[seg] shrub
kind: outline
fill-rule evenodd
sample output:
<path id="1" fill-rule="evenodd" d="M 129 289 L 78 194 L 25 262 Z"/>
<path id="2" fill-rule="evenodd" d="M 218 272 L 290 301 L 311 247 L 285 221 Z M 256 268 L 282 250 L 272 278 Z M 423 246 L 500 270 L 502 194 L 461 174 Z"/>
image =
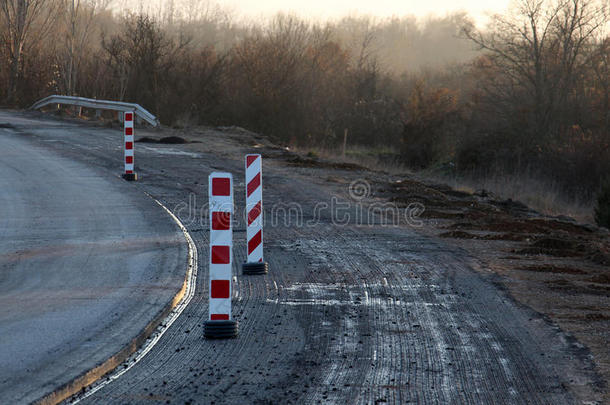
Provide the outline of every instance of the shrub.
<path id="1" fill-rule="evenodd" d="M 597 204 L 595 210 L 595 220 L 598 226 L 603 227 L 610 229 L 610 180 L 606 180 L 603 184 L 600 192 L 597 198 Z"/>

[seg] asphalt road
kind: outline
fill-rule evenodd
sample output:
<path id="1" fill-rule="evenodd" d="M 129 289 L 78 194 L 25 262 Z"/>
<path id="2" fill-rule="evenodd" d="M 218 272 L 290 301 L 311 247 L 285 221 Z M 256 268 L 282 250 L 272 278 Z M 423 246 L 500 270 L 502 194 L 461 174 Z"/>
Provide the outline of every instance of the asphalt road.
<path id="1" fill-rule="evenodd" d="M 0 308 L 0 404 L 29 403 L 61 386 L 115 354 L 140 332 L 171 299 L 182 285 L 186 266 L 186 249 L 183 235 L 169 216 L 152 200 L 117 177 L 78 161 L 61 156 L 17 130 L 0 128 Z"/>
<path id="2" fill-rule="evenodd" d="M 299 203 L 304 223 L 280 220 L 265 226 L 265 256 L 271 265 L 268 276 L 240 276 L 239 265 L 245 258 L 243 223 L 235 224 L 234 315 L 240 322 L 240 336 L 235 340 L 213 341 L 203 339 L 203 323 L 207 314 L 208 227 L 202 207 L 207 201 L 207 175 L 214 170 L 229 170 L 235 175 L 237 208 L 244 207 L 243 154 L 255 150 L 255 139 L 239 131 L 209 131 L 198 136 L 202 144 L 178 145 L 140 144 L 136 146 L 136 169 L 142 180 L 128 186 L 151 194 L 175 212 L 189 230 L 199 250 L 199 275 L 196 294 L 188 307 L 146 357 L 115 381 L 79 402 L 90 404 L 108 403 L 293 404 L 326 403 L 330 404 L 431 403 L 500 404 L 569 404 L 581 401 L 567 386 L 579 386 L 586 396 L 594 384 L 586 351 L 543 317 L 513 301 L 493 276 L 475 270 L 478 260 L 436 238 L 427 237 L 408 226 L 388 227 L 378 223 L 362 226 L 357 219 L 358 203 L 349 205 L 351 220 L 344 223 L 319 206 L 345 197 L 331 193 L 319 179 L 360 174 L 288 167 L 270 150 L 264 150 L 264 212 L 270 221 L 279 206 Z M 29 115 L 0 114 L 0 121 L 25 120 L 14 125 L 33 142 L 48 145 L 57 153 L 109 173 L 121 173 L 121 129 L 96 128 L 42 119 Z M 144 133 L 136 129 L 136 139 Z"/>

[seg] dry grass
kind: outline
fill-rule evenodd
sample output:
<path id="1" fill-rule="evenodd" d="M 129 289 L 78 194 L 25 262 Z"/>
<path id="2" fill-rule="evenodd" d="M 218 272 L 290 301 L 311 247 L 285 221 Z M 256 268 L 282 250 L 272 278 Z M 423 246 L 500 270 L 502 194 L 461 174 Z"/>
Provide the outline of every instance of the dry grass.
<path id="1" fill-rule="evenodd" d="M 344 156 L 341 149 L 327 149 L 311 147 L 307 148 L 293 147 L 290 149 L 301 154 L 313 157 L 318 157 L 335 162 L 357 164 L 372 170 L 385 172 L 394 175 L 413 175 L 413 171 L 406 167 L 391 160 L 380 159 L 380 155 L 387 154 L 393 154 L 397 153 L 395 150 L 388 148 L 373 149 L 360 147 L 351 147 L 346 150 L 346 154 Z"/>
<path id="2" fill-rule="evenodd" d="M 500 199 L 510 199 L 522 202 L 535 210 L 547 215 L 571 217 L 580 222 L 594 224 L 593 213 L 593 202 L 586 203 L 569 198 L 561 193 L 556 185 L 541 181 L 530 176 L 521 176 L 491 175 L 483 179 L 477 179 L 466 177 L 447 176 L 436 171 L 427 171 L 415 173 L 396 161 L 380 159 L 380 155 L 397 153 L 391 149 L 374 149 L 358 147 L 349 147 L 344 157 L 340 149 L 302 148 L 295 148 L 296 152 L 337 162 L 358 164 L 372 170 L 381 171 L 394 175 L 413 176 L 421 180 L 446 183 L 456 190 L 471 193 L 483 189 L 494 194 Z"/>
<path id="3" fill-rule="evenodd" d="M 477 180 L 466 178 L 450 178 L 442 176 L 431 176 L 431 179 L 445 182 L 454 188 L 462 191 L 473 192 L 477 190 L 484 189 L 496 195 L 501 199 L 510 199 L 522 202 L 531 208 L 544 214 L 557 216 L 562 215 L 573 218 L 578 221 L 593 224 L 593 202 L 587 203 L 569 198 L 561 193 L 556 185 L 541 181 L 537 179 L 525 176 L 500 176 L 496 175 Z"/>

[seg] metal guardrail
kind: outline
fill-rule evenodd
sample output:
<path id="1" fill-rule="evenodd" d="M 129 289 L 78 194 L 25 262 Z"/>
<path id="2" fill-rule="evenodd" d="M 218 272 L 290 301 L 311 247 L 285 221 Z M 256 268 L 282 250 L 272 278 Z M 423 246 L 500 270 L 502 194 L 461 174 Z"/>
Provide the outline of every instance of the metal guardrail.
<path id="1" fill-rule="evenodd" d="M 105 100 L 101 100 L 70 96 L 52 95 L 40 100 L 31 106 L 30 109 L 38 109 L 51 104 L 56 104 L 71 105 L 94 109 L 119 111 L 126 112 L 134 112 L 136 116 L 147 122 L 154 127 L 159 126 L 159 120 L 152 114 L 138 104 Z"/>

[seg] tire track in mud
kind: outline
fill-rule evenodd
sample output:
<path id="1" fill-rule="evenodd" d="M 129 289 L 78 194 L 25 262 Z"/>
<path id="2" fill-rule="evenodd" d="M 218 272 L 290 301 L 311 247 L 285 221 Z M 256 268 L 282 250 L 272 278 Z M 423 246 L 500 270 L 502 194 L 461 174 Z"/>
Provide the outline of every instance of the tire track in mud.
<path id="1" fill-rule="evenodd" d="M 266 346 L 279 347 L 283 338 L 273 330 L 271 323 L 279 307 L 260 304 L 269 298 L 269 284 L 262 278 L 254 280 L 242 278 L 235 286 L 234 314 L 240 321 L 240 335 L 238 339 L 227 341 L 207 341 L 203 339 L 201 325 L 207 313 L 207 278 L 203 277 L 203 285 L 198 286 L 199 292 L 193 302 L 189 312 L 174 333 L 156 353 L 152 353 L 148 362 L 139 366 L 137 370 L 114 386 L 110 386 L 98 396 L 91 399 L 91 404 L 101 401 L 115 403 L 135 402 L 148 398 L 174 401 L 178 395 L 181 400 L 207 403 L 220 400 L 231 390 L 244 389 L 241 396 L 246 399 L 249 390 L 255 391 L 270 375 L 265 363 L 283 360 L 270 350 L 263 350 L 254 358 L 253 347 L 243 347 L 247 342 L 256 347 Z M 270 334 L 260 330 L 259 324 L 267 325 L 271 329 Z M 227 362 L 238 365 L 238 367 L 224 367 Z M 200 251 L 207 252 L 205 244 L 201 244 Z M 207 255 L 202 255 L 202 261 L 207 260 Z M 202 377 L 207 377 L 205 382 L 201 383 Z M 191 331 L 185 335 L 185 330 Z"/>
<path id="2" fill-rule="evenodd" d="M 345 297 L 345 291 L 367 297 L 362 304 L 369 307 L 368 326 L 358 336 L 370 341 L 363 346 L 371 348 L 368 352 L 352 350 L 354 341 L 341 340 L 330 344 L 329 355 L 333 357 L 324 368 L 323 387 L 309 393 L 305 402 L 354 403 L 452 402 L 467 403 L 563 403 L 571 401 L 556 384 L 547 382 L 559 379 L 554 375 L 545 373 L 549 380 L 541 379 L 539 370 L 530 365 L 531 359 L 526 358 L 518 351 L 520 343 L 506 330 L 492 323 L 483 314 L 475 312 L 461 295 L 450 292 L 459 287 L 451 283 L 456 270 L 441 263 L 419 263 L 418 258 L 394 257 L 391 249 L 383 252 L 376 243 L 369 243 L 365 235 L 350 234 L 345 229 L 341 235 L 321 235 L 330 239 L 329 245 L 342 246 L 340 255 L 336 251 L 327 266 L 329 282 L 324 289 L 319 285 L 303 286 L 320 306 L 335 305 L 343 309 L 355 300 Z M 403 277 L 404 271 L 385 272 L 380 260 L 389 258 L 413 263 L 411 274 L 417 277 Z M 350 311 L 343 311 L 342 316 L 331 328 L 339 329 L 337 335 L 348 336 L 352 328 Z M 356 393 L 345 395 L 345 382 L 356 382 Z M 359 360 L 361 368 L 369 369 L 365 375 L 349 372 Z M 412 339 L 412 348 L 408 344 L 410 339 L 400 335 L 408 331 L 407 337 L 423 333 L 423 338 Z M 335 270 L 342 267 L 352 270 L 350 277 Z M 297 245 L 306 250 L 314 248 L 302 242 Z M 408 324 L 410 329 L 402 331 L 395 326 Z M 468 319 L 455 320 L 457 312 Z M 313 242 L 324 251 L 318 238 Z M 375 246 L 375 251 L 366 250 L 368 245 Z"/>

